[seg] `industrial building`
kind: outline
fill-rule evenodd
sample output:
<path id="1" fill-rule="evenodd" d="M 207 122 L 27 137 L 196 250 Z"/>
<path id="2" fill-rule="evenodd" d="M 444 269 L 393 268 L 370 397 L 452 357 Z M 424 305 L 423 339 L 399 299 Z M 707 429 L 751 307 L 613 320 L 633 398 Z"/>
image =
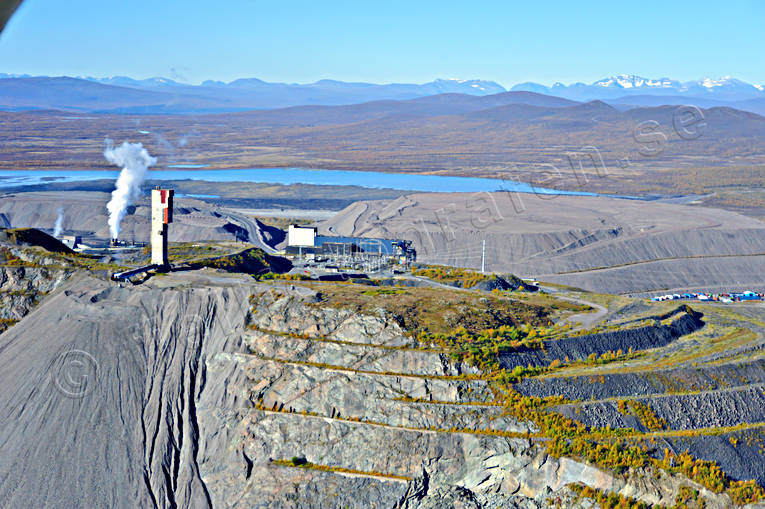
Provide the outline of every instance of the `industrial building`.
<path id="1" fill-rule="evenodd" d="M 78 248 L 82 245 L 82 237 L 74 235 L 65 235 L 60 238 L 62 243 L 71 249 L 74 250 Z"/>
<path id="2" fill-rule="evenodd" d="M 294 225 L 289 225 L 286 253 L 290 255 L 309 258 L 322 257 L 333 261 L 343 260 L 349 262 L 373 259 L 394 260 L 402 264 L 407 264 L 416 260 L 416 253 L 411 245 L 411 241 L 395 239 L 388 239 L 357 237 L 325 236 L 317 235 L 317 228 Z"/>

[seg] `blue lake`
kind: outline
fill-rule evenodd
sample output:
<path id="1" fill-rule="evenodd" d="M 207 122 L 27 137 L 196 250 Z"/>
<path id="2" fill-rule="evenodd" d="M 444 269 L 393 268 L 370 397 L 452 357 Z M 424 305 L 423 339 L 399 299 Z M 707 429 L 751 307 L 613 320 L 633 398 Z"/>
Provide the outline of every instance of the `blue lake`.
<path id="1" fill-rule="evenodd" d="M 538 187 L 526 183 L 488 178 L 463 177 L 393 173 L 291 168 L 237 169 L 207 170 L 203 169 L 175 169 L 153 170 L 148 172 L 146 179 L 166 181 L 191 180 L 217 182 L 243 182 L 285 184 L 344 185 L 371 188 L 387 188 L 410 191 L 435 192 L 474 192 L 507 190 L 524 193 L 552 194 L 587 196 L 598 196 L 594 193 L 573 191 L 561 191 Z M 57 182 L 82 182 L 106 179 L 116 179 L 120 170 L 112 171 L 87 170 L 83 171 L 65 170 L 30 170 L 26 171 L 0 170 L 0 188 L 43 184 Z"/>

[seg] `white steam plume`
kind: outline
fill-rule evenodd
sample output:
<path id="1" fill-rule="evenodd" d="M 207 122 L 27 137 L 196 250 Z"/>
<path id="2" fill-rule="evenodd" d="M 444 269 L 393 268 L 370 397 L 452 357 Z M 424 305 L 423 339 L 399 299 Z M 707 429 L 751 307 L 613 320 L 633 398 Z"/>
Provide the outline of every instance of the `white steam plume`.
<path id="1" fill-rule="evenodd" d="M 54 237 L 58 237 L 62 234 L 63 230 L 64 210 L 63 208 L 58 208 L 57 212 L 58 214 L 54 227 Z"/>
<path id="2" fill-rule="evenodd" d="M 140 186 L 150 166 L 156 164 L 157 159 L 151 156 L 141 143 L 133 143 L 123 142 L 121 146 L 114 147 L 111 141 L 107 139 L 104 155 L 109 162 L 122 168 L 110 201 L 107 205 L 109 216 L 108 222 L 112 240 L 119 237 L 121 221 L 127 213 L 128 207 L 140 198 Z"/>

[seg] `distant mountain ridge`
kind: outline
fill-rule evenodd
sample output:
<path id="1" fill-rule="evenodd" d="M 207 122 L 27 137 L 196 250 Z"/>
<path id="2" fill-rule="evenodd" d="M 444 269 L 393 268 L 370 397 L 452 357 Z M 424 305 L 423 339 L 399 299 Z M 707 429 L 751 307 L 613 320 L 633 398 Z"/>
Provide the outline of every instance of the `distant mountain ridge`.
<path id="1" fill-rule="evenodd" d="M 56 108 L 68 110 L 113 113 L 152 114 L 175 113 L 217 113 L 259 109 L 271 109 L 305 105 L 346 105 L 382 100 L 405 100 L 446 93 L 455 93 L 473 96 L 489 95 L 506 92 L 498 83 L 481 80 L 437 80 L 423 84 L 386 84 L 352 83 L 330 80 L 323 80 L 308 84 L 271 83 L 255 78 L 241 79 L 230 82 L 206 81 L 199 85 L 191 85 L 160 77 L 138 80 L 123 76 L 103 78 L 81 77 L 35 77 L 0 74 L 0 102 L 0 110 Z"/>
<path id="2" fill-rule="evenodd" d="M 609 98 L 629 94 L 658 95 L 696 95 L 700 98 L 735 101 L 765 97 L 765 85 L 751 84 L 729 76 L 717 79 L 708 77 L 692 81 L 683 82 L 665 77 L 654 79 L 628 74 L 622 74 L 601 79 L 589 84 L 578 82 L 568 85 L 558 82 L 549 87 L 538 83 L 530 82 L 517 84 L 508 89 L 492 81 L 476 80 L 439 79 L 423 84 L 386 84 L 356 83 L 325 79 L 309 84 L 270 83 L 256 78 L 237 79 L 228 83 L 209 80 L 196 87 L 241 88 L 273 88 L 284 87 L 320 90 L 337 90 L 348 91 L 355 90 L 376 91 L 383 94 L 389 91 L 416 94 L 420 96 L 442 93 L 465 93 L 471 95 L 488 95 L 509 91 L 527 91 L 563 97 L 577 101 Z M 109 78 L 82 78 L 99 83 L 141 88 L 194 87 L 161 77 L 140 80 L 118 76 Z M 411 97 L 397 97 L 402 99 Z"/>
<path id="3" fill-rule="evenodd" d="M 261 88 L 282 88 L 324 90 L 355 90 L 376 91 L 383 94 L 388 91 L 404 91 L 422 96 L 440 93 L 465 93 L 471 95 L 486 95 L 505 92 L 505 88 L 493 81 L 477 80 L 439 79 L 423 84 L 409 84 L 403 83 L 377 84 L 361 82 L 346 82 L 328 79 L 324 79 L 308 84 L 268 82 L 255 78 L 246 78 L 234 80 L 228 83 L 212 80 L 207 80 L 198 85 L 191 85 L 180 83 L 170 79 L 160 77 L 138 80 L 123 76 L 105 78 L 81 77 L 81 79 L 105 84 L 144 88 L 182 87 L 205 88 L 211 87 L 220 88 L 254 89 Z M 0 78 L 5 77 L 0 73 Z"/>
<path id="4" fill-rule="evenodd" d="M 537 83 L 529 82 L 518 84 L 512 87 L 510 91 L 528 91 L 568 98 L 574 100 L 612 99 L 633 94 L 648 95 L 684 95 L 724 101 L 739 101 L 760 98 L 765 98 L 765 87 L 761 85 L 755 85 L 730 77 L 726 77 L 719 79 L 705 78 L 693 81 L 682 82 L 668 78 L 651 79 L 633 75 L 623 74 L 602 79 L 589 84 L 579 82 L 566 85 L 562 83 L 556 83 L 549 87 Z"/>
<path id="5" fill-rule="evenodd" d="M 309 84 L 267 82 L 256 78 L 237 79 L 228 83 L 209 80 L 197 85 L 184 84 L 167 78 L 159 77 L 138 80 L 124 76 L 100 78 L 86 77 L 35 77 L 0 73 L 0 110 L 60 109 L 70 111 L 127 114 L 197 114 L 279 109 L 297 106 L 328 106 L 351 105 L 388 100 L 403 101 L 432 97 L 455 95 L 470 97 L 494 96 L 506 93 L 506 89 L 494 81 L 476 80 L 439 79 L 423 84 L 392 83 L 376 84 L 325 79 Z M 550 106 L 553 98 L 577 102 L 600 100 L 622 109 L 638 106 L 655 106 L 669 104 L 692 104 L 702 107 L 725 106 L 765 115 L 765 92 L 762 85 L 754 85 L 729 77 L 718 79 L 707 78 L 683 83 L 668 78 L 650 79 L 634 75 L 620 75 L 599 80 L 590 84 L 581 83 L 544 85 L 531 82 L 514 85 L 509 91 L 537 94 L 527 97 L 530 105 Z M 453 103 L 461 101 L 450 97 L 439 99 Z"/>

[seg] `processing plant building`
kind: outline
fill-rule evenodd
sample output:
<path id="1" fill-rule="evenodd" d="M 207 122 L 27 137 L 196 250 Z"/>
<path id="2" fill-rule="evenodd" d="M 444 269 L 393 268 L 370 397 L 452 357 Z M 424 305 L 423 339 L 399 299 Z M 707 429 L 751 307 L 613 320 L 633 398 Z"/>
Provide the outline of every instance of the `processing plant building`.
<path id="1" fill-rule="evenodd" d="M 400 263 L 405 264 L 415 261 L 416 253 L 411 245 L 411 241 L 396 239 L 389 239 L 358 237 L 328 236 L 317 235 L 317 228 L 294 225 L 290 225 L 288 229 L 286 254 L 314 258 L 319 256 L 332 259 L 345 258 L 353 259 L 376 258 L 394 259 Z"/>

